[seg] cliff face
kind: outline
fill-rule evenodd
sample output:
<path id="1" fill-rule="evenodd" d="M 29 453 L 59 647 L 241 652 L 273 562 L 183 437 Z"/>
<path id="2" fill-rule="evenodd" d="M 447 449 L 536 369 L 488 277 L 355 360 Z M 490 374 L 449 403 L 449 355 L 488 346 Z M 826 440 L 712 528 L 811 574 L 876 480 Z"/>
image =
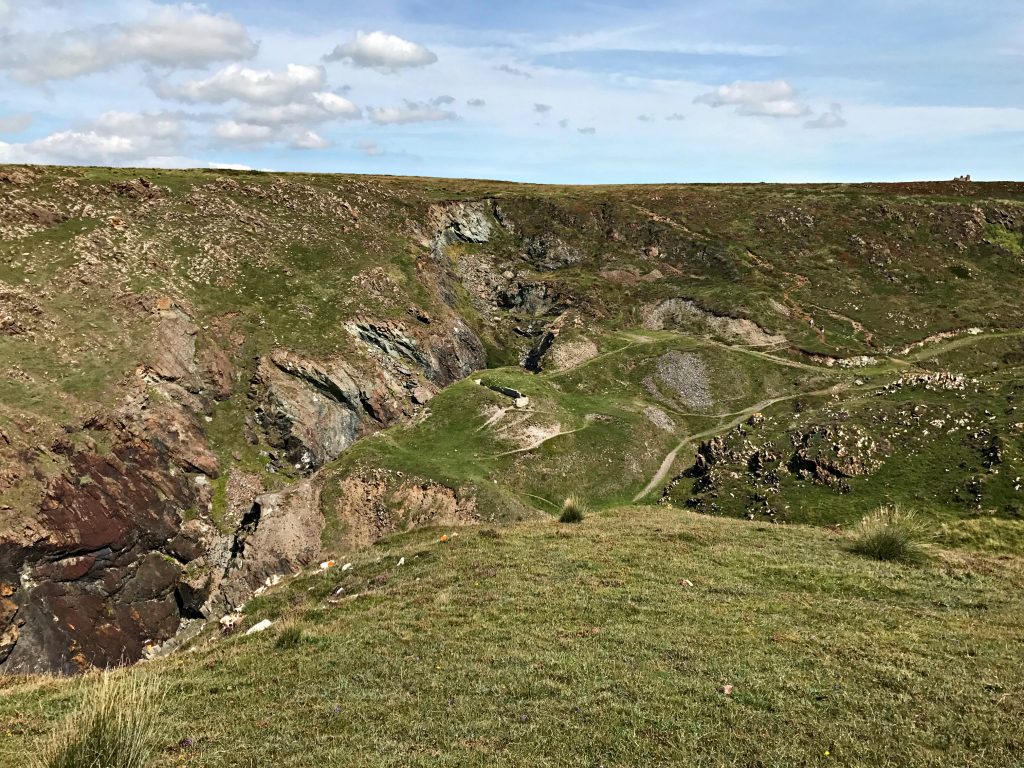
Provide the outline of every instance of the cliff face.
<path id="1" fill-rule="evenodd" d="M 451 477 L 419 477 L 366 465 L 327 480 L 323 472 L 367 438 L 389 427 L 423 424 L 442 391 L 485 367 L 523 367 L 534 373 L 572 368 L 627 347 L 677 335 L 789 355 L 786 366 L 827 369 L 839 360 L 876 359 L 951 327 L 1019 328 L 1024 189 L 967 187 L 538 189 L 495 183 L 153 171 L 143 179 L 118 171 L 18 168 L 0 176 L 0 672 L 74 671 L 131 662 L 244 603 L 262 584 L 319 562 L 323 530 L 342 527 L 345 546 L 360 546 L 410 525 L 478 519 L 487 482 L 464 488 Z M 572 431 L 535 409 L 502 422 L 513 400 L 487 405 L 478 420 L 499 423 L 516 456 Z M 655 380 L 644 422 L 658 434 L 676 427 L 672 401 Z M 619 440 L 629 429 L 606 414 L 586 412 L 581 424 L 607 424 Z M 478 419 L 475 405 L 445 409 L 444 418 Z M 644 454 L 635 471 L 653 473 L 662 457 Z M 630 370 L 594 380 L 622 387 Z M 547 472 L 536 461 L 519 474 Z"/>

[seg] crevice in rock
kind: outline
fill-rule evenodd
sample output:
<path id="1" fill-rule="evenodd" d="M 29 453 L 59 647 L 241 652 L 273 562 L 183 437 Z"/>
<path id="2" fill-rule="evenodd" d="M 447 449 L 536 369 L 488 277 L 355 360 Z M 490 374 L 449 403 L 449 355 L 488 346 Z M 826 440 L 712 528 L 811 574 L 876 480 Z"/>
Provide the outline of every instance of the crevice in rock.
<path id="1" fill-rule="evenodd" d="M 259 525 L 262 513 L 262 506 L 258 500 L 252 504 L 249 511 L 243 517 L 235 534 L 230 551 L 230 559 L 235 560 L 239 558 L 244 554 L 246 541 L 247 537 L 256 531 Z"/>

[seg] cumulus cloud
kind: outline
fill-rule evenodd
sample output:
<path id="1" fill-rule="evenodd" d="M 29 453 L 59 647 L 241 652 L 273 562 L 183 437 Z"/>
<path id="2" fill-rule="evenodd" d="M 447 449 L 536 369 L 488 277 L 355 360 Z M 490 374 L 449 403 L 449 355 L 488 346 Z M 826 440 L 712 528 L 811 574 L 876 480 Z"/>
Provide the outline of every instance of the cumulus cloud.
<path id="1" fill-rule="evenodd" d="M 451 102 L 450 97 L 440 97 L 424 103 L 410 101 L 406 101 L 404 107 L 369 108 L 367 112 L 370 120 L 378 125 L 396 125 L 421 122 L 438 122 L 458 119 L 455 112 L 441 108 Z"/>
<path id="2" fill-rule="evenodd" d="M 305 149 L 309 150 L 316 149 L 322 149 L 330 146 L 330 142 L 315 132 L 313 131 L 305 131 L 294 137 L 290 143 L 290 146 L 296 149 Z"/>
<path id="3" fill-rule="evenodd" d="M 810 108 L 798 100 L 795 89 L 783 79 L 769 82 L 737 81 L 729 85 L 722 85 L 709 92 L 697 96 L 693 101 L 716 108 L 724 106 L 735 106 L 737 114 L 746 116 L 793 117 L 801 117 L 810 114 Z"/>
<path id="4" fill-rule="evenodd" d="M 228 15 L 208 13 L 190 4 L 157 7 L 145 18 L 133 24 L 110 24 L 43 37 L 23 35 L 8 37 L 0 49 L 0 70 L 6 71 L 16 80 L 26 83 L 39 83 L 51 80 L 69 79 L 111 69 L 132 62 L 171 68 L 197 68 L 219 61 L 247 59 L 258 51 L 244 26 Z"/>
<path id="5" fill-rule="evenodd" d="M 4 145 L 3 157 L 8 161 L 50 163 L 86 163 L 118 166 L 123 165 L 179 165 L 182 158 L 177 157 L 182 143 L 187 136 L 184 126 L 176 116 L 160 113 L 139 113 L 109 112 L 102 115 L 94 122 L 78 129 L 60 131 L 27 143 Z"/>
<path id="6" fill-rule="evenodd" d="M 285 70 L 278 72 L 252 69 L 238 64 L 230 64 L 207 78 L 188 81 L 179 85 L 156 83 L 154 87 L 158 95 L 164 98 L 171 98 L 190 103 L 223 103 L 233 100 L 254 104 L 278 105 L 302 99 L 314 91 L 322 89 L 326 81 L 326 73 L 323 68 L 289 64 Z"/>
<path id="7" fill-rule="evenodd" d="M 501 72 L 514 76 L 528 79 L 534 77 L 530 73 L 523 70 L 507 64 L 504 64 L 494 67 L 495 70 Z"/>
<path id="8" fill-rule="evenodd" d="M 668 121 L 682 121 L 686 119 L 684 115 L 680 113 L 674 113 L 664 118 Z"/>
<path id="9" fill-rule="evenodd" d="M 285 142 L 296 149 L 319 149 L 330 145 L 312 127 L 329 121 L 357 119 L 362 116 L 361 110 L 346 97 L 322 89 L 326 83 L 326 72 L 323 67 L 291 64 L 281 71 L 257 70 L 232 63 L 206 78 L 189 81 L 181 84 L 154 83 L 155 92 L 166 98 L 175 98 L 190 103 L 212 103 L 239 102 L 229 119 L 221 122 L 214 128 L 213 135 L 220 142 L 260 145 L 272 142 Z"/>
<path id="10" fill-rule="evenodd" d="M 348 99 L 335 93 L 325 92 L 317 92 L 312 95 L 313 100 L 322 110 L 328 114 L 338 118 L 357 118 L 361 116 L 361 112 L 357 106 Z"/>
<path id="11" fill-rule="evenodd" d="M 578 129 L 578 133 L 586 135 L 595 135 L 597 132 L 596 128 L 592 127 L 583 127 Z"/>
<path id="12" fill-rule="evenodd" d="M 486 106 L 486 101 L 481 98 L 474 98 L 467 100 L 466 104 L 471 107 L 478 108 Z"/>
<path id="13" fill-rule="evenodd" d="M 552 109 L 551 105 L 539 103 L 535 103 L 533 106 L 533 112 L 541 114 L 545 114 L 549 113 Z"/>
<path id="14" fill-rule="evenodd" d="M 258 144 L 265 143 L 275 138 L 275 132 L 271 126 L 229 120 L 218 123 L 214 129 L 214 136 L 222 141 L 245 144 Z"/>
<path id="15" fill-rule="evenodd" d="M 648 123 L 654 121 L 654 117 L 649 114 L 642 114 L 637 117 L 637 121 Z"/>
<path id="16" fill-rule="evenodd" d="M 338 46 L 323 58 L 326 62 L 345 61 L 357 67 L 374 69 L 386 73 L 394 73 L 406 68 L 427 66 L 436 62 L 438 58 L 434 53 L 423 46 L 397 36 L 378 31 L 367 34 L 360 31 L 353 40 Z"/>
<path id="17" fill-rule="evenodd" d="M 833 103 L 828 110 L 816 118 L 808 121 L 804 123 L 804 127 L 810 129 L 823 129 L 825 130 L 843 128 L 847 124 L 843 114 L 843 108 L 841 104 L 837 103 Z"/>
<path id="18" fill-rule="evenodd" d="M 0 133 L 17 133 L 22 131 L 29 127 L 34 121 L 34 117 L 30 114 L 16 114 L 5 116 L 0 116 Z"/>

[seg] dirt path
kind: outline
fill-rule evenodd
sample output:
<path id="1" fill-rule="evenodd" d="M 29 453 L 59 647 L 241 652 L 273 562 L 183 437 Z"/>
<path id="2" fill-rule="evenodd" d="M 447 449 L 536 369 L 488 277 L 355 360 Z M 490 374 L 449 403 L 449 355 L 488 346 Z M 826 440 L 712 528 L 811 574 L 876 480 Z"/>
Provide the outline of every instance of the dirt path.
<path id="1" fill-rule="evenodd" d="M 683 439 L 665 458 L 647 486 L 632 499 L 633 503 L 638 503 L 652 491 L 664 483 L 673 466 L 678 455 L 682 449 L 695 442 L 727 431 L 741 423 L 752 415 L 762 411 L 780 402 L 794 399 L 835 393 L 847 389 L 850 384 L 838 384 L 831 387 L 810 392 L 804 392 L 767 399 L 738 412 L 732 420 L 696 434 L 690 435 Z"/>
<path id="2" fill-rule="evenodd" d="M 526 453 L 535 450 L 547 442 L 561 436 L 567 435 L 582 431 L 586 426 L 580 427 L 572 430 L 562 431 L 549 435 L 522 448 L 512 450 L 492 455 L 493 458 L 502 457 L 522 453 Z"/>
<path id="3" fill-rule="evenodd" d="M 751 415 L 783 401 L 839 392 L 849 388 L 851 383 L 841 383 L 825 389 L 782 396 L 765 400 L 736 413 L 733 420 L 685 438 L 667 455 L 647 486 L 633 498 L 633 503 L 639 502 L 665 481 L 681 450 L 697 441 L 732 429 Z M 1014 330 L 961 336 L 938 342 L 929 348 L 921 349 L 903 360 L 894 357 L 886 358 L 884 364 L 868 371 L 852 369 L 846 372 L 864 378 L 871 378 L 892 373 L 911 364 L 940 354 L 947 351 L 987 339 L 1020 336 L 1024 336 L 1024 330 Z M 740 348 L 716 342 L 710 342 L 720 346 L 770 360 L 779 364 L 822 372 L 822 367 L 785 360 L 756 350 Z M 879 388 L 875 386 L 864 389 Z"/>

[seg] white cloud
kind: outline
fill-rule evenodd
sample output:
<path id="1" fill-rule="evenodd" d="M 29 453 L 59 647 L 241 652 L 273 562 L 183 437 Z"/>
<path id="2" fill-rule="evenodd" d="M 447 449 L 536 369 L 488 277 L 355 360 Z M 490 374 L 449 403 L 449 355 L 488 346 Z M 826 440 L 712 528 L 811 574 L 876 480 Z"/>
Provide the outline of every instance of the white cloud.
<path id="1" fill-rule="evenodd" d="M 822 129 L 826 130 L 842 128 L 847 124 L 843 114 L 843 108 L 841 104 L 837 103 L 833 103 L 828 110 L 816 118 L 808 121 L 804 123 L 804 127 L 810 129 Z"/>
<path id="2" fill-rule="evenodd" d="M 220 141 L 252 145 L 258 145 L 274 142 L 288 142 L 293 149 L 319 149 L 330 144 L 311 127 L 328 121 L 361 118 L 361 110 L 347 98 L 322 89 L 326 83 L 326 72 L 323 67 L 291 64 L 279 71 L 259 70 L 232 64 L 203 79 L 192 80 L 178 85 L 157 82 L 154 87 L 158 94 L 192 103 L 201 102 L 219 104 L 231 101 L 241 102 L 228 119 L 215 126 L 213 136 Z"/>
<path id="3" fill-rule="evenodd" d="M 13 9 L 9 0 L 0 0 L 0 22 L 6 21 L 9 17 L 13 15 Z"/>
<path id="4" fill-rule="evenodd" d="M 371 121 L 380 125 L 395 125 L 422 122 L 437 122 L 457 119 L 458 115 L 453 111 L 440 108 L 452 102 L 451 97 L 439 97 L 428 102 L 422 103 L 407 101 L 404 107 L 378 108 L 374 107 L 368 109 L 368 116 Z"/>
<path id="5" fill-rule="evenodd" d="M 290 144 L 291 148 L 309 150 L 322 149 L 330 146 L 330 142 L 315 132 L 313 131 L 306 131 L 293 138 Z"/>
<path id="6" fill-rule="evenodd" d="M 207 163 L 207 168 L 218 170 L 249 171 L 254 169 L 250 166 L 242 164 L 226 163 L 211 162 Z"/>
<path id="7" fill-rule="evenodd" d="M 592 127 L 583 127 L 578 129 L 578 133 L 586 135 L 595 135 L 597 132 L 596 128 Z"/>
<path id="8" fill-rule="evenodd" d="M 674 113 L 664 118 L 668 121 L 682 121 L 686 119 L 684 114 L 679 113 Z"/>
<path id="9" fill-rule="evenodd" d="M 312 94 L 308 101 L 291 103 L 278 106 L 266 106 L 244 105 L 235 111 L 233 117 L 237 122 L 269 126 L 308 125 L 334 120 L 359 119 L 362 115 L 361 110 L 350 101 L 335 94 L 323 92 Z"/>
<path id="10" fill-rule="evenodd" d="M 697 96 L 693 101 L 716 108 L 724 106 L 735 106 L 737 114 L 748 116 L 799 117 L 808 115 L 811 111 L 809 107 L 798 100 L 795 89 L 784 80 L 765 82 L 737 81 L 729 85 L 722 85 L 709 92 Z"/>
<path id="11" fill-rule="evenodd" d="M 0 133 L 17 133 L 22 131 L 29 127 L 34 121 L 33 115 L 26 113 L 22 114 L 16 114 L 5 116 L 0 116 Z"/>
<path id="12" fill-rule="evenodd" d="M 267 142 L 275 138 L 275 131 L 269 126 L 228 120 L 218 123 L 214 129 L 214 136 L 222 141 L 246 144 L 257 144 Z"/>
<path id="13" fill-rule="evenodd" d="M 473 98 L 468 100 L 467 100 L 466 104 L 471 107 L 478 108 L 485 107 L 487 102 L 481 98 Z"/>
<path id="14" fill-rule="evenodd" d="M 544 114 L 549 113 L 552 109 L 551 105 L 539 103 L 535 103 L 533 106 L 533 112 L 540 114 Z"/>
<path id="15" fill-rule="evenodd" d="M 330 53 L 324 57 L 325 62 L 346 61 L 354 66 L 362 68 L 371 68 L 384 73 L 393 73 L 405 68 L 426 66 L 435 63 L 438 59 L 437 55 L 423 46 L 396 36 L 377 31 L 368 34 L 360 31 L 353 40 L 338 46 Z"/>
<path id="16" fill-rule="evenodd" d="M 8 161 L 50 163 L 82 163 L 112 165 L 179 165 L 186 160 L 177 155 L 181 144 L 187 136 L 183 126 L 176 117 L 160 113 L 136 113 L 108 112 L 89 125 L 80 128 L 60 131 L 27 143 L 4 145 L 3 155 Z"/>
<path id="17" fill-rule="evenodd" d="M 362 115 L 358 107 L 348 99 L 334 93 L 326 92 L 313 93 L 313 98 L 317 105 L 325 112 L 333 116 L 341 118 L 357 118 Z"/>
<path id="18" fill-rule="evenodd" d="M 172 68 L 195 68 L 219 61 L 244 59 L 256 54 L 257 45 L 251 40 L 245 27 L 227 15 L 207 13 L 190 4 L 157 7 L 145 18 L 133 24 L 110 24 L 43 37 L 25 35 L 9 36 L 0 52 L 0 69 L 9 72 L 14 79 L 26 83 L 38 83 L 50 80 L 69 79 L 114 68 L 132 62 Z"/>
<path id="19" fill-rule="evenodd" d="M 654 117 L 649 114 L 642 114 L 637 117 L 637 121 L 648 123 L 654 121 Z"/>
<path id="20" fill-rule="evenodd" d="M 172 98 L 191 103 L 205 102 L 218 104 L 236 100 L 252 104 L 280 105 L 298 100 L 323 87 L 326 81 L 326 73 L 323 68 L 289 64 L 284 71 L 257 70 L 232 63 L 207 78 L 188 81 L 180 85 L 158 83 L 154 86 L 157 94 L 164 98 Z"/>

